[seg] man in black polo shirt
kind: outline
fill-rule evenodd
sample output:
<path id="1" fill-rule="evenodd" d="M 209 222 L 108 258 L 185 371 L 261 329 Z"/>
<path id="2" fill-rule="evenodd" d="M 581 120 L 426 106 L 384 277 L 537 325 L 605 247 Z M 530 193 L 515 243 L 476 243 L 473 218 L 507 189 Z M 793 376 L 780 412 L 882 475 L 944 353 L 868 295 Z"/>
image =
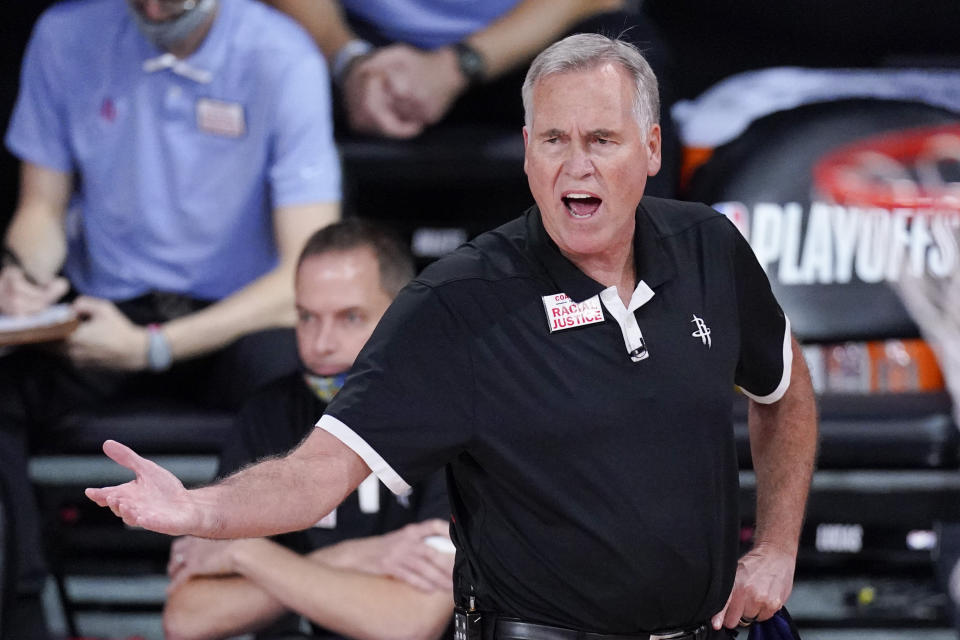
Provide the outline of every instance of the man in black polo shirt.
<path id="1" fill-rule="evenodd" d="M 186 535 L 173 541 L 168 568 L 171 581 L 164 610 L 164 631 L 169 640 L 225 638 L 256 630 L 259 638 L 273 638 L 309 622 L 316 638 L 340 638 L 432 640 L 451 622 L 453 554 L 430 545 L 449 547 L 449 508 L 443 475 L 438 471 L 396 497 L 372 475 L 350 497 L 308 529 L 274 539 L 209 540 Z M 219 475 L 233 473 L 256 460 L 285 453 L 301 441 L 343 384 L 346 374 L 393 298 L 414 275 L 413 259 L 398 239 L 373 224 L 351 217 L 315 232 L 306 242 L 297 262 L 295 285 L 297 349 L 304 369 L 274 381 L 246 400 L 239 413 L 237 428 L 221 455 Z"/>
<path id="2" fill-rule="evenodd" d="M 576 630 L 612 636 L 694 638 L 721 637 L 721 630 L 772 616 L 788 597 L 816 446 L 816 417 L 809 377 L 787 321 L 747 243 L 726 219 L 704 206 L 641 197 L 647 177 L 660 165 L 656 81 L 641 55 L 630 46 L 595 35 L 575 35 L 548 48 L 532 63 L 524 86 L 526 173 L 537 205 L 523 217 L 481 237 L 431 266 L 398 296 L 362 353 L 350 378 L 308 439 L 284 458 L 248 469 L 214 486 L 188 492 L 169 474 L 112 440 L 103 447 L 110 457 L 137 472 L 138 480 L 118 487 L 87 490 L 90 497 L 133 524 L 164 532 L 223 537 L 256 535 L 304 526 L 350 491 L 371 470 L 396 493 L 446 464 L 458 554 L 454 582 L 459 605 L 478 609 L 487 638 L 577 638 Z M 731 390 L 735 384 L 751 397 L 751 444 L 759 488 L 755 548 L 738 560 L 737 468 L 731 422 Z"/>

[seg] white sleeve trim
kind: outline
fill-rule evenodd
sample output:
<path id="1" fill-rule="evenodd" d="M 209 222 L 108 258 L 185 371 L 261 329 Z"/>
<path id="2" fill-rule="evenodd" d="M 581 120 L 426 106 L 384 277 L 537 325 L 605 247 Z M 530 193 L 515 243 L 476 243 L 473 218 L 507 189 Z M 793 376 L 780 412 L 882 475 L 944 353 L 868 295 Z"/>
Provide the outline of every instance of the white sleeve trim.
<path id="1" fill-rule="evenodd" d="M 325 414 L 318 421 L 315 426 L 326 431 L 338 439 L 362 458 L 371 470 L 394 494 L 398 495 L 411 490 L 411 486 L 405 481 L 400 476 L 365 440 L 345 424 L 333 416 Z"/>
<path id="2" fill-rule="evenodd" d="M 776 388 L 769 394 L 762 396 L 756 395 L 741 387 L 742 392 L 756 402 L 763 404 L 771 404 L 777 402 L 782 398 L 790 384 L 791 379 L 793 356 L 791 335 L 789 318 L 784 314 L 785 326 L 782 352 L 783 358 L 783 370 L 780 382 Z"/>

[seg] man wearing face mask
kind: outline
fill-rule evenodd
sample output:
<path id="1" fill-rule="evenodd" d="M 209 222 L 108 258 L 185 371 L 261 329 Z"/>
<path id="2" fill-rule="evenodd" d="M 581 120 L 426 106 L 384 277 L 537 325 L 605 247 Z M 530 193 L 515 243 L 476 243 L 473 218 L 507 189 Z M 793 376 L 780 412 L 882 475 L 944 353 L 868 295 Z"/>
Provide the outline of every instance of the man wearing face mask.
<path id="1" fill-rule="evenodd" d="M 349 498 L 307 530 L 279 537 L 221 541 L 190 537 L 178 538 L 172 545 L 168 570 L 172 580 L 164 613 L 165 636 L 170 640 L 225 638 L 252 631 L 275 634 L 297 622 L 294 612 L 312 623 L 315 636 L 376 639 L 402 638 L 434 640 L 451 619 L 453 554 L 430 545 L 448 545 L 449 512 L 443 475 L 438 472 L 400 496 L 395 496 L 371 475 Z M 296 272 L 297 343 L 304 370 L 275 381 L 248 400 L 240 411 L 238 429 L 221 456 L 220 475 L 229 474 L 254 461 L 288 451 L 312 431 L 312 425 L 344 383 L 346 374 L 395 295 L 414 275 L 413 259 L 397 239 L 371 224 L 352 218 L 329 226 L 315 233 L 306 243 Z"/>
<path id="2" fill-rule="evenodd" d="M 70 304 L 83 321 L 56 354 L 24 347 L 0 359 L 0 474 L 18 500 L 13 536 L 19 603 L 3 616 L 5 637 L 44 637 L 37 595 L 45 577 L 26 466 L 31 443 L 57 440 L 56 425 L 66 413 L 105 406 L 130 392 L 185 397 L 208 408 L 235 409 L 255 386 L 298 367 L 293 334 L 293 269 L 304 238 L 339 217 L 340 171 L 332 134 L 327 66 L 311 40 L 292 20 L 254 0 L 88 0 L 60 4 L 47 11 L 36 24 L 24 59 L 20 91 L 5 142 L 22 163 L 18 205 L 3 239 L 3 264 L 0 273 L 0 314 L 19 315 L 40 312 L 72 290 L 78 295 Z M 10 636 L 12 625 L 23 616 L 25 631 Z"/>

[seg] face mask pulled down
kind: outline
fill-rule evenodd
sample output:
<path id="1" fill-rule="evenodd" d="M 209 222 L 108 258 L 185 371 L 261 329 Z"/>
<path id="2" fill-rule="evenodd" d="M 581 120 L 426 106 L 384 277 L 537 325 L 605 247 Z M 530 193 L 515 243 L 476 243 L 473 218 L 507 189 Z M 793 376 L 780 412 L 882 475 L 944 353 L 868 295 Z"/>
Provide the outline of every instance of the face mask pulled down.
<path id="1" fill-rule="evenodd" d="M 319 376 L 308 372 L 305 376 L 307 384 L 317 397 L 326 403 L 331 402 L 333 398 L 344 385 L 347 375 L 346 373 L 342 373 L 331 376 Z"/>
<path id="2" fill-rule="evenodd" d="M 158 21 L 152 21 L 143 16 L 132 4 L 128 2 L 128 7 L 137 26 L 144 37 L 160 50 L 168 51 L 186 38 L 198 28 L 215 11 L 217 0 L 199 0 L 194 6 L 175 17 L 168 20 Z"/>

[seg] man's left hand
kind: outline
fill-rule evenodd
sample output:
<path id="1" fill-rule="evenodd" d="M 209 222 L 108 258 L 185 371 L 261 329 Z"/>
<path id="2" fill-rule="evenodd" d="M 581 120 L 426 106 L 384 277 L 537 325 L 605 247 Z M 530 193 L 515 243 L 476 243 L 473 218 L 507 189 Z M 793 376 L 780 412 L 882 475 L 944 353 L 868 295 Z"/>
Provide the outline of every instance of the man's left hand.
<path id="1" fill-rule="evenodd" d="M 713 628 L 718 630 L 722 627 L 734 628 L 770 618 L 782 607 L 791 593 L 796 559 L 794 555 L 768 544 L 759 544 L 739 560 L 734 585 L 725 607 L 711 619 Z"/>
<path id="2" fill-rule="evenodd" d="M 442 552 L 430 546 L 424 541 L 431 536 L 442 536 L 449 539 L 449 523 L 437 518 L 409 524 L 386 534 L 350 540 L 338 544 L 320 548 L 311 553 L 310 557 L 333 567 L 354 570 L 372 574 L 390 576 L 403 581 L 424 592 L 451 591 L 453 587 L 452 575 L 455 557 L 453 553 Z"/>
<path id="3" fill-rule="evenodd" d="M 422 52 L 412 48 L 401 48 L 396 52 L 399 57 L 405 54 L 406 64 L 397 65 L 407 73 L 390 76 L 394 93 L 397 98 L 397 109 L 405 116 L 419 119 L 425 125 L 435 124 L 446 114 L 452 104 L 467 87 L 467 82 L 459 69 L 455 54 L 451 48 L 445 47 L 427 52 Z"/>
<path id="4" fill-rule="evenodd" d="M 195 576 L 222 576 L 236 573 L 230 548 L 238 542 L 234 540 L 215 540 L 186 536 L 175 539 L 171 546 L 170 558 L 168 562 L 167 571 L 171 581 L 167 589 L 168 593 L 172 592 L 180 585 Z"/>
<path id="5" fill-rule="evenodd" d="M 391 45 L 380 50 L 363 63 L 369 69 L 376 68 L 382 70 L 388 82 L 393 101 L 393 109 L 402 120 L 419 122 L 422 127 L 436 123 L 445 115 L 453 102 L 466 88 L 467 84 L 457 65 L 456 56 L 449 47 L 427 52 L 405 45 Z"/>
<path id="6" fill-rule="evenodd" d="M 122 314 L 112 302 L 104 299 L 83 296 L 74 300 L 73 307 L 78 316 L 85 319 L 80 325 L 68 338 L 66 346 L 68 356 L 78 365 L 131 371 L 145 369 L 147 365 L 147 347 L 149 338 L 147 330 L 134 324 Z"/>

